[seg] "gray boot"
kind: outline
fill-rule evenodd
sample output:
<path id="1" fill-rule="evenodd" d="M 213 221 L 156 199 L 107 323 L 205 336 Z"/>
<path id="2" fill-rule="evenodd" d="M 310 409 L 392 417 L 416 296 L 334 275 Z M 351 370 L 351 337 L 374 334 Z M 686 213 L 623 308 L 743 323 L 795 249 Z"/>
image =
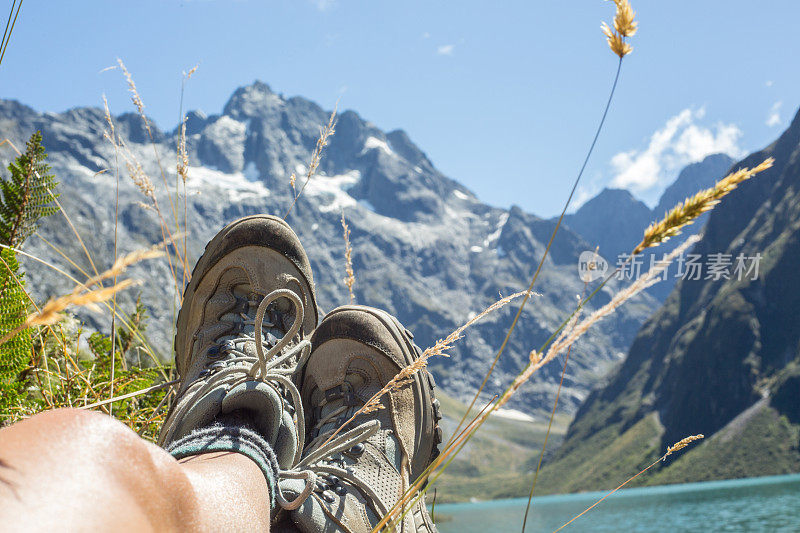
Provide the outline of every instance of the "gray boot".
<path id="1" fill-rule="evenodd" d="M 182 382 L 159 435 L 159 444 L 168 447 L 194 431 L 214 424 L 222 418 L 233 415 L 245 421 L 274 451 L 280 469 L 290 469 L 299 459 L 304 440 L 304 423 L 299 392 L 293 378 L 297 365 L 306 359 L 310 351 L 309 337 L 318 321 L 311 270 L 307 257 L 296 235 L 282 219 L 265 215 L 257 215 L 238 220 L 225 228 L 211 241 L 195 267 L 178 316 L 175 344 L 177 370 Z M 211 436 L 218 441 L 218 445 L 224 445 L 225 440 Z"/>
<path id="2" fill-rule="evenodd" d="M 291 510 L 291 519 L 302 532 L 369 532 L 396 503 L 404 492 L 436 457 L 441 439 L 439 405 L 433 394 L 434 381 L 425 368 L 412 377 L 410 382 L 384 395 L 381 400 L 381 409 L 359 415 L 328 442 L 331 435 L 403 368 L 419 358 L 419 349 L 413 344 L 411 334 L 393 317 L 379 310 L 360 306 L 345 306 L 332 311 L 322 322 L 312 337 L 313 350 L 304 370 L 302 389 L 309 439 L 295 473 L 303 479 L 281 482 L 281 494 Z M 408 513 L 396 530 L 412 533 L 433 532 L 435 528 L 422 499 Z"/>

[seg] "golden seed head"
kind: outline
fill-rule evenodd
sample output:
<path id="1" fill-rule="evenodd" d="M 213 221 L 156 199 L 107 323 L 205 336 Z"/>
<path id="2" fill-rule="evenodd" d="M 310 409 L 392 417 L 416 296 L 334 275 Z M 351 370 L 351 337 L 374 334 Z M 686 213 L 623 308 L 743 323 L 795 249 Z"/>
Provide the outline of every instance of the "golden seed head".
<path id="1" fill-rule="evenodd" d="M 176 156 L 177 158 L 177 173 L 185 185 L 188 177 L 189 160 L 186 145 L 186 118 L 183 119 L 181 126 L 178 147 Z"/>
<path id="2" fill-rule="evenodd" d="M 714 208 L 723 197 L 735 189 L 738 185 L 774 165 L 774 158 L 770 157 L 752 169 L 745 168 L 735 171 L 719 181 L 712 187 L 701 191 L 683 201 L 667 212 L 661 221 L 651 223 L 645 231 L 643 239 L 633 251 L 634 255 L 640 253 L 647 248 L 656 246 L 679 234 L 684 226 L 691 224 L 700 215 Z"/>
<path id="3" fill-rule="evenodd" d="M 631 37 L 637 32 L 638 22 L 634 21 L 635 13 L 632 9 L 629 0 L 614 0 L 617 8 L 614 20 L 614 27 L 619 34 L 624 37 Z"/>
<path id="4" fill-rule="evenodd" d="M 343 211 L 341 217 L 341 222 L 343 230 L 343 236 L 345 244 L 345 266 L 346 276 L 344 282 L 348 289 L 350 301 L 352 304 L 355 300 L 355 296 L 353 290 L 354 282 L 355 284 L 354 272 L 352 264 L 352 247 L 350 241 L 350 236 L 351 232 L 347 224 L 344 215 Z"/>
<path id="5" fill-rule="evenodd" d="M 625 42 L 623 36 L 610 28 L 604 21 L 601 25 L 602 32 L 606 35 L 608 44 L 610 48 L 615 54 L 621 58 L 630 53 L 633 49 L 629 44 Z"/>
<path id="6" fill-rule="evenodd" d="M 633 36 L 636 32 L 638 28 L 638 22 L 634 21 L 635 13 L 632 9 L 629 0 L 613 0 L 616 6 L 616 13 L 613 21 L 614 29 L 610 28 L 604 21 L 600 27 L 607 39 L 608 44 L 610 48 L 615 54 L 621 58 L 630 53 L 633 49 L 624 39 Z"/>
<path id="7" fill-rule="evenodd" d="M 684 438 L 672 446 L 668 447 L 667 451 L 663 457 L 664 458 L 670 455 L 674 452 L 678 451 L 686 447 L 693 442 L 704 438 L 704 434 L 699 434 L 690 436 Z"/>
<path id="8" fill-rule="evenodd" d="M 96 304 L 107 301 L 116 293 L 134 284 L 134 280 L 126 279 L 112 286 L 82 293 L 73 293 L 50 300 L 42 307 L 40 311 L 32 314 L 27 317 L 24 323 L 24 327 L 30 327 L 38 325 L 51 325 L 57 322 L 63 318 L 62 312 L 69 306 L 85 306 L 95 311 L 100 311 Z"/>

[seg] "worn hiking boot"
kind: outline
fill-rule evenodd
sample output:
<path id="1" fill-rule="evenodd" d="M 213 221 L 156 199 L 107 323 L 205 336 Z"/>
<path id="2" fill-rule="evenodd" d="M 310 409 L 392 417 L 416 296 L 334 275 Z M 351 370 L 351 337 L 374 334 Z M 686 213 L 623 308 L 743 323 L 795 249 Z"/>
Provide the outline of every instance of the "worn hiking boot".
<path id="1" fill-rule="evenodd" d="M 380 401 L 382 408 L 361 414 L 342 427 L 374 394 L 380 390 L 403 368 L 417 360 L 421 352 L 412 342 L 412 336 L 394 317 L 380 310 L 361 306 L 343 306 L 329 313 L 312 336 L 312 352 L 303 373 L 302 392 L 309 441 L 295 470 L 298 476 L 305 474 L 306 481 L 291 480 L 281 483 L 282 497 L 288 500 L 285 509 L 292 509 L 291 520 L 304 532 L 369 532 L 398 501 L 405 491 L 436 457 L 441 439 L 439 404 L 434 397 L 434 381 L 425 368 L 411 377 L 410 382 L 385 394 Z M 422 499 L 408 513 L 396 530 L 412 533 L 436 531 Z"/>
<path id="2" fill-rule="evenodd" d="M 254 215 L 231 223 L 212 239 L 194 269 L 191 280 L 184 292 L 183 304 L 178 315 L 175 343 L 176 365 L 181 381 L 177 396 L 161 429 L 159 444 L 166 447 L 193 431 L 210 425 L 224 416 L 235 416 L 254 429 L 274 449 L 279 469 L 289 469 L 299 459 L 304 441 L 304 423 L 299 392 L 293 377 L 298 364 L 302 364 L 310 352 L 310 336 L 318 320 L 312 275 L 308 259 L 296 235 L 282 219 L 265 215 Z"/>

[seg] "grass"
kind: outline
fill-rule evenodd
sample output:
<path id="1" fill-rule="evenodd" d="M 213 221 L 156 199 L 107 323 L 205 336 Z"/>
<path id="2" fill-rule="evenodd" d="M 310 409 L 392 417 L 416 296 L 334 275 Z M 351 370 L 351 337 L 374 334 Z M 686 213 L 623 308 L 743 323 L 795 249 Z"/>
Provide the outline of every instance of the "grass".
<path id="1" fill-rule="evenodd" d="M 794 424 L 764 401 L 753 407 L 753 412 L 739 415 L 746 420 L 735 420 L 701 445 L 679 458 L 667 469 L 662 470 L 649 477 L 644 484 L 654 485 L 787 474 L 800 471 L 800 424 Z"/>
<path id="2" fill-rule="evenodd" d="M 611 489 L 627 478 L 637 473 L 661 455 L 660 446 L 663 428 L 655 415 L 651 415 L 641 420 L 620 435 L 618 427 L 609 426 L 594 434 L 592 445 L 573 450 L 562 458 L 557 458 L 542 469 L 539 481 L 542 493 L 562 493 Z"/>
<path id="3" fill-rule="evenodd" d="M 493 499 L 526 495 L 546 432 L 547 421 L 542 419 L 533 422 L 511 419 L 495 414 L 488 419 L 484 428 L 456 458 L 448 470 L 437 482 L 436 502 L 449 502 L 468 501 L 474 498 Z M 442 406 L 445 440 L 449 437 L 458 420 L 466 414 L 467 405 L 438 390 L 436 395 Z M 550 437 L 556 448 L 563 437 L 570 419 L 567 415 L 558 415 Z M 476 415 L 474 408 L 470 416 Z"/>

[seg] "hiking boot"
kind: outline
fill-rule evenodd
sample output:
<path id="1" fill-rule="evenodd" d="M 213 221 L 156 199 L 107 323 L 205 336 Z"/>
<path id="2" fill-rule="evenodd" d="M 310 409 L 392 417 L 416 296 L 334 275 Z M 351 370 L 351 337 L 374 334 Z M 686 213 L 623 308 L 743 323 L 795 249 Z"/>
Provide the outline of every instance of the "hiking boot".
<path id="1" fill-rule="evenodd" d="M 352 305 L 338 308 L 326 316 L 312 337 L 312 353 L 303 371 L 302 392 L 309 441 L 295 470 L 297 476 L 305 475 L 307 481 L 289 480 L 281 483 L 281 494 L 287 501 L 283 508 L 291 510 L 291 520 L 304 532 L 340 532 L 359 533 L 371 531 L 438 454 L 441 437 L 439 403 L 434 397 L 434 380 L 425 368 L 412 376 L 409 382 L 386 393 L 380 399 L 380 408 L 358 415 L 351 422 L 345 423 L 401 370 L 419 358 L 420 350 L 412 343 L 412 336 L 391 314 L 372 308 Z M 395 529 L 411 533 L 435 531 L 433 523 L 421 498 Z"/>
<path id="2" fill-rule="evenodd" d="M 299 460 L 304 441 L 304 423 L 299 392 L 293 377 L 297 364 L 302 364 L 310 352 L 310 335 L 317 323 L 317 310 L 310 264 L 297 236 L 282 219 L 266 215 L 254 215 L 231 223 L 212 239 L 197 263 L 184 293 L 183 303 L 178 316 L 175 340 L 176 365 L 181 381 L 178 393 L 160 433 L 159 444 L 166 447 L 195 430 L 213 424 L 222 417 L 234 417 L 252 427 L 275 451 L 278 467 L 286 470 Z"/>

